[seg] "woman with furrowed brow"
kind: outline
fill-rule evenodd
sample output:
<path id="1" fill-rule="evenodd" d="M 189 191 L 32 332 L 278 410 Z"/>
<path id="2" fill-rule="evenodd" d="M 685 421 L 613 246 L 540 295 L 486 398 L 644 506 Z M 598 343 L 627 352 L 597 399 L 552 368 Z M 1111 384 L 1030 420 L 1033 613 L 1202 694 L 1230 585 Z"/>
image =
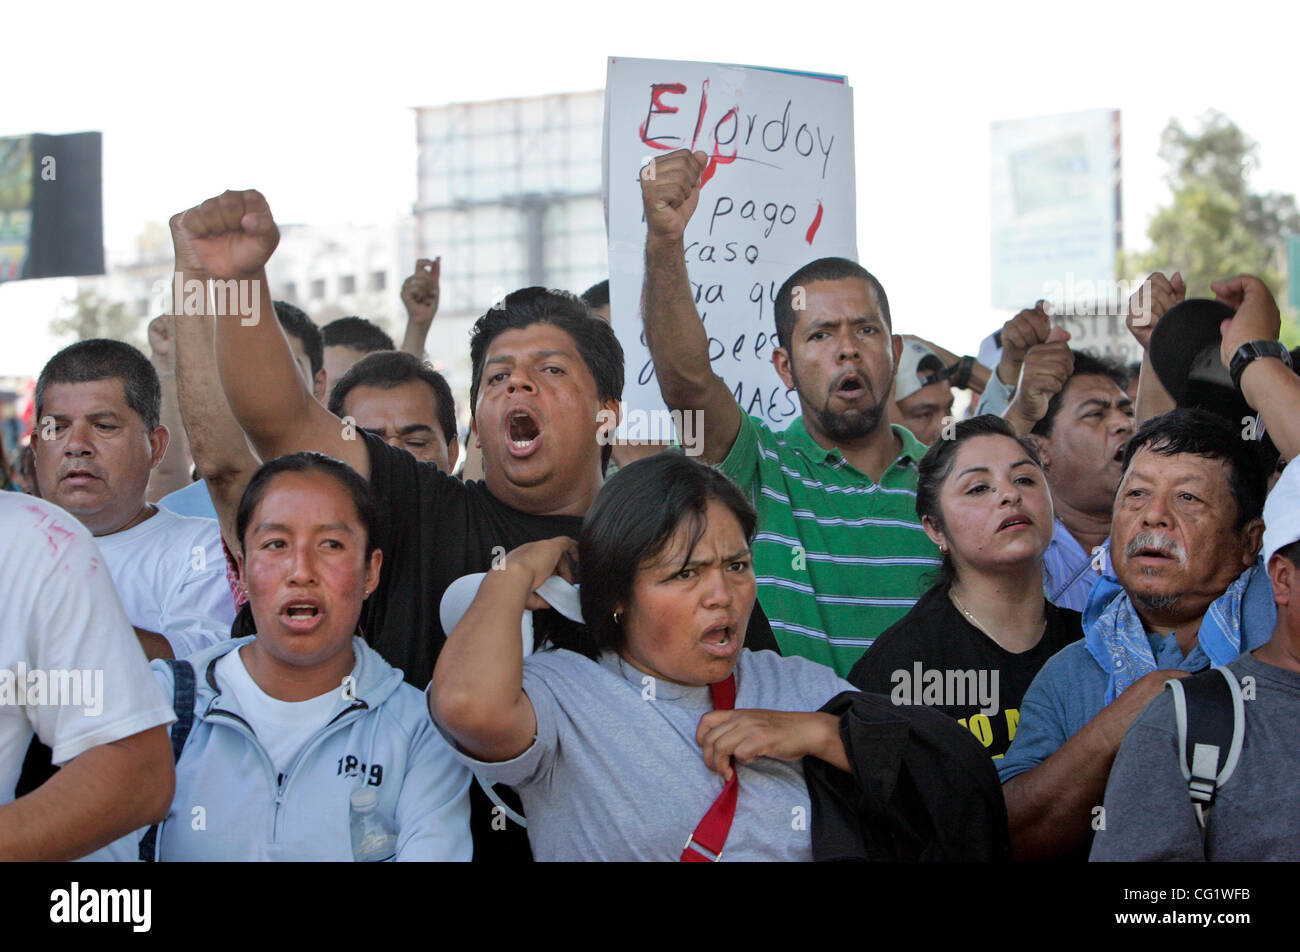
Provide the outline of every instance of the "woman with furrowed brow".
<path id="1" fill-rule="evenodd" d="M 923 528 L 944 554 L 941 581 L 926 592 L 909 613 L 883 633 L 850 671 L 849 680 L 862 691 L 891 695 L 896 704 L 924 704 L 942 710 L 967 727 L 995 759 L 1003 756 L 1015 735 L 1021 700 L 1039 669 L 1056 651 L 1083 637 L 1080 614 L 1048 603 L 1043 592 L 1042 561 L 1053 534 L 1052 500 L 1035 446 L 999 417 L 984 415 L 956 424 L 954 439 L 936 441 L 920 462 L 916 506 Z"/>
<path id="2" fill-rule="evenodd" d="M 844 771 L 850 770 L 837 716 L 816 710 L 851 686 L 824 665 L 771 652 L 741 650 L 756 591 L 749 550 L 757 517 L 740 492 L 720 472 L 682 456 L 662 454 L 624 467 L 606 483 L 584 521 L 580 541 L 560 538 L 531 543 L 511 551 L 502 571 L 490 571 L 439 656 L 430 693 L 430 711 L 465 763 L 483 779 L 515 787 L 526 811 L 529 837 L 537 860 L 713 860 L 724 850 L 728 860 L 811 860 L 813 843 L 808 821 L 810 799 L 801 761 L 810 755 Z M 535 590 L 555 573 L 572 581 L 575 554 L 584 582 L 579 590 L 584 624 L 538 636 L 540 650 L 522 659 L 519 640 L 523 612 L 547 606 Z M 726 818 L 718 839 L 701 833 L 720 810 Z"/>

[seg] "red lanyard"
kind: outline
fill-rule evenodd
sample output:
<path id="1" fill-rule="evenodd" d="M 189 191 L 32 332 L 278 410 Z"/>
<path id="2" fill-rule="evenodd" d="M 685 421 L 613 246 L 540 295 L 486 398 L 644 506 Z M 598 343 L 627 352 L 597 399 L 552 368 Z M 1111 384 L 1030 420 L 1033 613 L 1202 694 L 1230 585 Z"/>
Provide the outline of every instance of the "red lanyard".
<path id="1" fill-rule="evenodd" d="M 736 812 L 738 793 L 738 770 L 733 763 L 733 775 L 687 841 L 680 859 L 681 862 L 720 862 L 723 848 Z M 735 678 L 733 673 L 727 679 L 709 685 L 714 710 L 730 710 L 734 708 L 736 692 Z M 710 857 L 699 851 L 700 847 L 714 855 Z"/>

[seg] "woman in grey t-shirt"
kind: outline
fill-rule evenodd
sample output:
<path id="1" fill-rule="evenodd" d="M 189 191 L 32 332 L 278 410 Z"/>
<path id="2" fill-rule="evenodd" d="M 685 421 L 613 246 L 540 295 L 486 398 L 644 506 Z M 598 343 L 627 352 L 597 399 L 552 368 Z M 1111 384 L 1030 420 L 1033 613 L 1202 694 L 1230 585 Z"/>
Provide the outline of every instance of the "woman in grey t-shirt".
<path id="1" fill-rule="evenodd" d="M 525 807 L 534 855 L 541 860 L 679 860 L 689 836 L 736 772 L 738 801 L 723 851 L 729 859 L 811 860 L 809 800 L 799 761 L 808 754 L 849 770 L 836 716 L 813 712 L 850 685 L 821 664 L 742 649 L 747 621 L 756 598 L 749 546 L 755 527 L 755 512 L 735 487 L 717 471 L 682 456 L 664 454 L 630 465 L 608 481 L 585 519 L 579 543 L 563 538 L 531 543 L 509 553 L 501 570 L 490 572 L 439 656 L 430 696 L 431 713 L 466 763 L 487 781 L 515 786 Z M 532 657 L 521 659 L 518 636 L 521 613 L 547 604 L 534 592 L 553 573 L 572 580 L 575 554 L 582 572 L 581 602 L 585 625 L 559 631 Z M 714 710 L 710 686 L 735 677 L 734 710 Z"/>

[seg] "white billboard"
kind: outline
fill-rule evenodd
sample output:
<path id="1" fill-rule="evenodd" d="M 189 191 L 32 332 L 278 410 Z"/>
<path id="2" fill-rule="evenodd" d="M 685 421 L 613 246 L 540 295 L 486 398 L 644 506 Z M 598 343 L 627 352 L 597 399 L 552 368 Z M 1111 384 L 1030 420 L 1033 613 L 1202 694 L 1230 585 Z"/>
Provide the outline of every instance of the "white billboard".
<path id="1" fill-rule="evenodd" d="M 991 128 L 992 306 L 1017 311 L 1041 299 L 1049 300 L 1058 312 L 1107 310 L 1108 289 L 1113 285 L 1119 244 L 1120 124 L 1119 111 L 1103 109 L 1059 115 L 993 122 Z"/>
<path id="2" fill-rule="evenodd" d="M 612 324 L 624 348 L 626 364 L 625 409 L 660 411 L 664 406 L 642 330 L 640 307 L 646 235 L 639 172 L 651 157 L 684 147 L 709 153 L 699 204 L 685 234 L 686 266 L 698 310 L 708 332 L 711 365 L 734 394 L 742 410 L 782 430 L 798 412 L 797 399 L 783 386 L 770 361 L 776 342 L 773 302 L 786 277 L 814 259 L 833 255 L 856 259 L 856 208 L 852 90 L 843 77 L 720 64 L 613 57 L 609 59 L 606 91 L 605 154 Z"/>

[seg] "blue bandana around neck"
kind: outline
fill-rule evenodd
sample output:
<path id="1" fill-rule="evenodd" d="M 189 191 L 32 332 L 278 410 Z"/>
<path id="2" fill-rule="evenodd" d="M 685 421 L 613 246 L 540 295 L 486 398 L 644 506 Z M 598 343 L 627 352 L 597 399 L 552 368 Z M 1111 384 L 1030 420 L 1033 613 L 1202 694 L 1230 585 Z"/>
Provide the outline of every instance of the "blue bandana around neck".
<path id="1" fill-rule="evenodd" d="M 1149 636 L 1129 597 L 1113 574 L 1102 575 L 1095 585 L 1084 613 L 1085 646 L 1091 655 L 1109 676 L 1104 703 L 1109 704 L 1134 682 L 1157 668 Z M 1242 652 L 1242 617 L 1243 595 L 1261 564 L 1257 561 L 1255 565 L 1243 572 L 1206 611 L 1197 636 L 1198 644 L 1214 666 L 1227 665 Z"/>

